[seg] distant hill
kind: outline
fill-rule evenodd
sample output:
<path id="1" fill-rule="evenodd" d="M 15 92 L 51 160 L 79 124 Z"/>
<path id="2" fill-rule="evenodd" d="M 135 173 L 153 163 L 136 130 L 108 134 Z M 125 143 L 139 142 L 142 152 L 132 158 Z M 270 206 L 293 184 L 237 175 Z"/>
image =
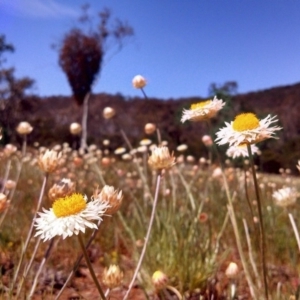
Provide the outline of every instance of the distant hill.
<path id="1" fill-rule="evenodd" d="M 137 146 L 140 140 L 147 137 L 144 133 L 144 125 L 149 122 L 156 123 L 161 133 L 162 139 L 168 141 L 170 149 L 175 150 L 177 145 L 184 143 L 189 145 L 188 152 L 198 158 L 207 154 L 207 150 L 201 141 L 202 134 L 209 134 L 208 124 L 187 122 L 182 124 L 180 120 L 183 108 L 189 108 L 191 103 L 202 101 L 203 99 L 199 97 L 163 100 L 151 98 L 147 99 L 137 97 L 129 98 L 125 97 L 120 94 L 112 95 L 102 93 L 91 96 L 90 102 L 88 124 L 88 142 L 97 144 L 101 147 L 103 139 L 110 139 L 112 149 L 126 145 L 119 130 L 124 131 L 134 146 Z M 269 114 L 278 116 L 279 124 L 284 129 L 278 134 L 279 140 L 270 140 L 263 142 L 258 145 L 263 151 L 260 161 L 261 166 L 268 171 L 276 172 L 281 167 L 289 167 L 296 171 L 295 165 L 300 157 L 300 83 L 297 84 L 273 88 L 245 94 L 238 94 L 228 98 L 228 107 L 223 111 L 212 121 L 213 133 L 224 125 L 224 121 L 231 121 L 238 112 L 254 112 L 261 118 Z M 24 120 L 28 121 L 34 126 L 34 130 L 29 137 L 29 144 L 37 141 L 42 145 L 48 146 L 64 142 L 74 143 L 73 138 L 69 132 L 69 125 L 73 122 L 81 122 L 81 108 L 77 106 L 71 97 L 56 96 L 43 98 L 32 96 L 23 100 L 17 113 L 10 116 L 10 128 Z M 105 120 L 102 116 L 102 110 L 108 106 L 113 107 L 117 112 L 115 117 L 111 120 Z M 21 142 L 13 130 L 7 131 L 4 142 Z M 6 112 L 2 110 L 0 121 L 5 130 L 6 125 L 3 117 Z M 157 136 L 150 137 L 155 140 Z"/>

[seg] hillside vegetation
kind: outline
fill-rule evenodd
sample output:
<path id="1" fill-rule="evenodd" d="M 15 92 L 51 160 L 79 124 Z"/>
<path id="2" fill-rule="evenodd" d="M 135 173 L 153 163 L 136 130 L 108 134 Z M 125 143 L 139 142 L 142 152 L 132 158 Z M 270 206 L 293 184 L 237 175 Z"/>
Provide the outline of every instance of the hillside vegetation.
<path id="1" fill-rule="evenodd" d="M 176 146 L 184 143 L 189 146 L 187 153 L 193 155 L 197 159 L 206 154 L 207 150 L 201 141 L 202 134 L 210 134 L 207 124 L 187 122 L 182 124 L 180 120 L 183 108 L 189 108 L 191 104 L 205 99 L 198 97 L 162 100 L 151 98 L 147 100 L 140 97 L 128 98 L 120 94 L 112 95 L 103 93 L 92 95 L 90 102 L 88 124 L 88 144 L 95 143 L 101 147 L 103 139 L 109 139 L 111 150 L 126 145 L 119 130 L 124 130 L 135 147 L 144 136 L 144 125 L 149 122 L 155 123 L 159 129 L 163 140 L 167 140 L 171 150 L 176 150 Z M 279 134 L 279 141 L 268 140 L 259 144 L 262 154 L 259 158 L 259 162 L 264 171 L 277 172 L 280 167 L 289 168 L 295 171 L 295 165 L 300 156 L 300 138 L 299 134 L 300 126 L 300 83 L 292 85 L 279 87 L 243 94 L 239 94 L 229 97 L 227 102 L 228 108 L 221 111 L 217 118 L 212 122 L 214 132 L 224 125 L 224 121 L 231 121 L 238 112 L 255 112 L 260 118 L 270 114 L 278 116 L 279 124 L 283 129 Z M 14 129 L 20 121 L 27 121 L 31 123 L 34 129 L 28 140 L 29 145 L 33 145 L 37 140 L 41 146 L 49 146 L 67 141 L 72 145 L 76 145 L 74 138 L 69 132 L 69 125 L 73 122 L 81 122 L 81 107 L 77 106 L 71 97 L 55 96 L 42 98 L 31 96 L 24 99 L 12 109 L 6 110 L 7 105 L 2 109 L 0 122 L 3 128 L 3 144 L 10 143 L 21 143 Z M 108 105 L 116 110 L 116 115 L 113 119 L 105 120 L 102 115 L 102 111 Z"/>

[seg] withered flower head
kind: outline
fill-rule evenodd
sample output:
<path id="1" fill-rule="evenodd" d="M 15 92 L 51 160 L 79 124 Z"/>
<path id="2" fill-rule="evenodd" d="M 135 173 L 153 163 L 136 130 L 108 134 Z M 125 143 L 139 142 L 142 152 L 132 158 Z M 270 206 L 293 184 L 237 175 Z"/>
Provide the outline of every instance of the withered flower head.
<path id="1" fill-rule="evenodd" d="M 124 275 L 122 271 L 120 270 L 119 266 L 115 265 L 110 265 L 109 268 L 105 268 L 103 274 L 103 281 L 106 286 L 110 289 L 116 288 L 117 287 L 121 285 Z"/>
<path id="2" fill-rule="evenodd" d="M 100 193 L 98 189 L 98 187 L 94 192 L 93 198 L 95 201 L 99 199 L 104 202 L 107 202 L 109 206 L 106 211 L 106 214 L 111 215 L 118 211 L 122 203 L 123 195 L 122 196 L 122 191 L 115 190 L 113 186 L 111 186 L 105 185 L 101 191 Z"/>
<path id="3" fill-rule="evenodd" d="M 164 146 L 158 146 L 160 147 L 155 147 L 152 149 L 152 153 L 148 160 L 148 162 L 151 168 L 157 170 L 167 169 L 172 167 L 175 163 L 176 160 L 172 152 L 171 156 L 168 147 Z"/>
<path id="4" fill-rule="evenodd" d="M 75 192 L 75 183 L 71 181 L 71 180 L 67 178 L 63 178 L 62 180 L 55 184 L 49 189 L 48 196 L 50 199 L 52 201 L 57 200 L 56 199 L 65 197 Z"/>
<path id="5" fill-rule="evenodd" d="M 20 122 L 17 127 L 16 130 L 20 135 L 27 135 L 31 133 L 33 129 L 33 128 L 28 122 L 22 121 L 24 122 Z"/>
<path id="6" fill-rule="evenodd" d="M 44 154 L 41 154 L 38 159 L 38 162 L 40 169 L 46 173 L 52 173 L 58 169 L 60 167 L 61 163 L 62 154 L 63 153 L 52 150 L 49 150 L 47 149 Z"/>

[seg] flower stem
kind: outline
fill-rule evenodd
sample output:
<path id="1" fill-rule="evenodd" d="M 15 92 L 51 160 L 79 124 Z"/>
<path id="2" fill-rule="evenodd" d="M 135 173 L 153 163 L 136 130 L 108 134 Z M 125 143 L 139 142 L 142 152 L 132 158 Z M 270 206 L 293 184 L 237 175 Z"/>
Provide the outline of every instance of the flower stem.
<path id="1" fill-rule="evenodd" d="M 36 285 L 37 285 L 39 276 L 44 267 L 45 264 L 49 257 L 54 244 L 54 238 L 52 238 L 49 244 L 45 254 L 41 262 L 38 270 L 35 275 L 34 281 L 32 285 L 30 293 L 28 299 L 30 299 L 32 298 L 35 291 Z M 58 239 L 57 242 L 59 241 Z"/>
<path id="2" fill-rule="evenodd" d="M 148 100 L 148 98 L 143 88 L 141 88 L 141 90 L 145 99 Z"/>
<path id="3" fill-rule="evenodd" d="M 294 232 L 298 247 L 298 248 L 300 252 L 300 240 L 299 233 L 296 226 L 295 221 L 292 214 L 290 213 L 288 213 L 289 218 Z"/>
<path id="4" fill-rule="evenodd" d="M 152 227 L 155 215 L 156 208 L 158 197 L 159 188 L 161 179 L 161 174 L 158 174 L 154 201 L 153 204 L 152 211 L 149 223 L 148 229 L 146 235 L 145 240 L 141 254 L 136 268 L 132 279 L 130 283 L 127 291 L 123 299 L 124 300 L 126 300 L 127 299 L 132 288 L 134 284 L 135 280 L 137 276 L 143 260 L 149 240 Z"/>
<path id="5" fill-rule="evenodd" d="M 16 295 L 17 300 L 18 298 L 19 297 L 24 283 L 27 277 L 29 271 L 32 265 L 33 261 L 35 257 L 41 241 L 41 238 L 39 237 L 35 245 L 35 248 L 33 252 L 30 260 L 28 264 L 25 268 L 23 272 L 23 274 L 19 282 L 18 283 L 18 287 Z"/>
<path id="6" fill-rule="evenodd" d="M 55 299 L 56 300 L 58 300 L 62 294 L 67 285 L 70 281 L 72 278 L 74 274 L 78 268 L 83 257 L 83 254 L 81 254 L 77 259 L 74 265 L 72 270 L 69 275 L 63 286 L 60 290 L 58 294 Z M 85 249 L 88 249 L 90 245 L 95 238 L 97 233 L 98 233 L 98 229 L 94 229 L 94 230 L 91 236 L 85 246 Z M 99 220 L 97 226 L 98 227 L 100 226 L 101 220 Z"/>
<path id="7" fill-rule="evenodd" d="M 31 223 L 31 226 L 27 235 L 27 237 L 24 246 L 22 250 L 21 256 L 18 264 L 16 272 L 15 272 L 11 287 L 11 292 L 12 292 L 14 287 L 17 280 L 18 274 L 19 272 L 24 259 L 25 254 L 27 250 L 32 234 L 34 227 L 35 220 L 38 212 L 40 208 L 41 204 L 43 198 L 46 185 L 48 178 L 48 173 L 46 173 L 44 177 L 44 178 L 38 202 L 35 213 L 34 217 Z"/>
<path id="8" fill-rule="evenodd" d="M 263 220 L 262 211 L 261 198 L 260 200 L 259 189 L 256 174 L 256 172 L 254 164 L 253 157 L 251 149 L 251 145 L 247 144 L 247 147 L 249 155 L 250 163 L 252 171 L 253 178 L 255 189 L 257 202 L 259 218 L 260 238 L 260 239 L 261 261 L 263 274 L 264 288 L 265 294 L 265 298 L 268 299 L 268 289 L 267 278 L 266 257 L 266 253 L 265 236 Z"/>
<path id="9" fill-rule="evenodd" d="M 84 244 L 84 242 L 81 234 L 78 234 L 78 239 L 84 256 L 89 270 L 95 284 L 97 288 L 101 298 L 104 300 L 106 299 L 105 295 L 99 283 L 94 271 L 87 253 L 86 248 Z"/>

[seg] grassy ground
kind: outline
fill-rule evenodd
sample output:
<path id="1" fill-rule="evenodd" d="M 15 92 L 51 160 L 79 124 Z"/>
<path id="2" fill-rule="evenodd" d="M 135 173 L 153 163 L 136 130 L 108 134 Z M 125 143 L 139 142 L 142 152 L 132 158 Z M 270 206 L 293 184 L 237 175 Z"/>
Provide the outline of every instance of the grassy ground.
<path id="1" fill-rule="evenodd" d="M 211 163 L 181 156 L 175 166 L 164 172 L 159 189 L 157 207 L 153 226 L 145 257 L 130 299 L 176 299 L 173 292 L 174 288 L 186 299 L 251 299 L 249 284 L 241 258 L 241 251 L 248 269 L 250 278 L 259 298 L 263 299 L 263 283 L 260 253 L 257 201 L 251 172 L 248 164 L 244 164 L 243 168 L 233 168 L 229 161 L 225 166 L 224 172 L 226 181 L 217 167 L 218 162 Z M 105 216 L 96 236 L 88 250 L 90 258 L 100 283 L 105 291 L 107 289 L 102 281 L 103 269 L 112 264 L 118 264 L 124 273 L 123 283 L 111 292 L 110 299 L 122 299 L 131 279 L 141 252 L 147 230 L 156 188 L 157 173 L 152 171 L 147 164 L 148 153 L 137 153 L 135 158 L 125 160 L 111 153 L 104 153 L 96 147 L 90 147 L 89 152 L 83 155 L 70 149 L 66 144 L 55 148 L 63 153 L 63 162 L 57 170 L 49 176 L 41 206 L 47 209 L 52 205 L 47 193 L 53 184 L 64 178 L 69 178 L 76 183 L 76 191 L 85 194 L 90 198 L 97 187 L 101 188 L 106 184 L 122 191 L 124 196 L 120 210 L 112 216 Z M 15 189 L 4 188 L 3 192 L 10 200 L 10 206 L 1 212 L 0 246 L 1 250 L 1 299 L 14 299 L 15 288 L 8 296 L 12 281 L 30 225 L 34 216 L 44 176 L 37 163 L 39 152 L 44 149 L 29 149 L 25 157 L 21 158 L 21 153 L 17 152 L 9 156 L 2 150 L 0 172 L 5 185 L 5 176 L 16 183 Z M 286 186 L 299 190 L 300 180 L 283 171 L 281 175 L 258 174 L 266 241 L 266 253 L 268 288 L 271 299 L 289 299 L 291 295 L 296 295 L 299 284 L 299 250 L 289 217 L 289 213 L 295 218 L 297 228 L 300 214 L 298 203 L 284 208 L 275 205 L 272 195 L 274 191 Z M 67 277 L 81 251 L 76 236 L 62 240 L 56 236 L 51 254 L 40 275 L 33 299 L 54 299 Z M 96 299 L 97 292 L 83 259 L 71 282 L 60 299 Z M 25 299 L 29 292 L 35 275 L 49 244 L 49 240 L 40 244 L 31 269 L 28 274 L 20 297 Z M 153 272 L 160 270 L 168 276 L 168 287 L 160 291 L 156 290 L 151 279 Z M 36 237 L 31 238 L 17 282 L 21 281 L 21 275 L 33 252 L 37 241 Z M 228 278 L 225 271 L 230 262 L 235 262 L 240 270 L 235 278 Z M 225 188 L 227 184 L 235 215 L 237 232 L 233 230 L 233 219 L 228 213 L 228 195 Z M 87 241 L 93 231 L 88 229 L 83 237 Z M 231 296 L 230 288 L 233 283 L 236 288 L 235 296 Z M 237 240 L 240 241 L 241 248 L 237 248 Z"/>

